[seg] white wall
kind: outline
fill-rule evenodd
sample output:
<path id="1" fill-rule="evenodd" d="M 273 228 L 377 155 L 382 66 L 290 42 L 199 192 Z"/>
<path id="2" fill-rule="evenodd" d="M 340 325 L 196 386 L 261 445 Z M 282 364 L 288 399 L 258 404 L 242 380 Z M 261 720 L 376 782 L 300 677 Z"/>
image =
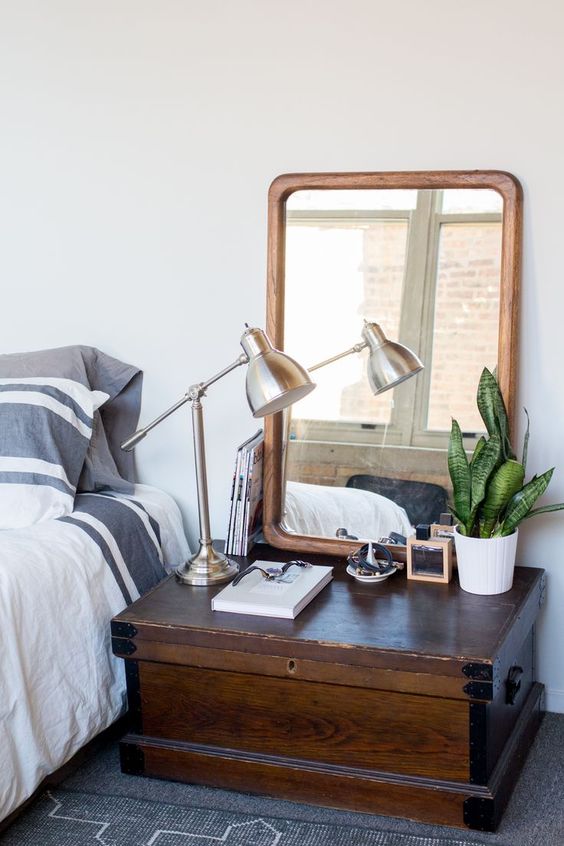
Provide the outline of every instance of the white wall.
<path id="1" fill-rule="evenodd" d="M 557 466 L 549 498 L 564 500 L 564 415 L 562 233 L 564 118 L 562 109 L 564 12 L 557 0 L 477 0 L 465 4 L 442 0 L 151 0 L 0 0 L 0 241 L 2 351 L 12 351 L 80 343 L 92 344 L 145 369 L 145 421 L 177 398 L 189 384 L 219 369 L 236 355 L 243 322 L 264 323 L 267 188 L 273 176 L 286 171 L 499 168 L 514 172 L 524 184 L 526 216 L 520 396 L 532 417 L 530 469 Z M 549 686 L 548 707 L 564 712 L 564 666 L 561 659 L 564 630 L 564 515 L 542 517 L 521 529 L 520 560 L 549 569 L 548 600 L 540 628 L 539 677 Z M 224 536 L 234 448 L 255 426 L 244 404 L 242 371 L 211 391 L 206 405 L 214 534 Z M 197 536 L 189 420 L 180 413 L 138 449 L 142 479 L 171 490 L 183 507 L 191 540 Z"/>

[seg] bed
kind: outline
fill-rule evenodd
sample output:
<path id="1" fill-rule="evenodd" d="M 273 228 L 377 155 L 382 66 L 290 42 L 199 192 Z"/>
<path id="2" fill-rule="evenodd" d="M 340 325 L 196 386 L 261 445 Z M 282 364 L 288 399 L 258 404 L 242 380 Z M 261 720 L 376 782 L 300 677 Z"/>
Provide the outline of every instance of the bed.
<path id="1" fill-rule="evenodd" d="M 141 384 L 140 371 L 85 346 L 0 358 L 0 675 L 0 821 L 8 816 L 33 793 L 44 777 L 58 769 L 85 744 L 120 717 L 126 708 L 123 662 L 112 655 L 109 624 L 112 617 L 159 582 L 187 558 L 188 550 L 179 510 L 170 496 L 149 486 L 135 484 L 131 458 L 120 454 L 119 441 L 138 424 Z"/>
<path id="2" fill-rule="evenodd" d="M 325 537 L 335 537 L 337 529 L 346 528 L 348 533 L 365 540 L 376 540 L 393 532 L 409 537 L 414 531 L 405 510 L 389 499 L 374 492 L 351 488 L 317 485 L 288 481 L 286 487 L 284 525 L 288 531 L 302 535 L 311 535 Z"/>

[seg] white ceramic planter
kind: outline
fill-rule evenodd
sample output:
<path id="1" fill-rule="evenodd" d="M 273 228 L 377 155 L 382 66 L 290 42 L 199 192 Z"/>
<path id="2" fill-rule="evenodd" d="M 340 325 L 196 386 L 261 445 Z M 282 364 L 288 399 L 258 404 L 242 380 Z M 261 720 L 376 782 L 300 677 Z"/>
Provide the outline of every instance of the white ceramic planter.
<path id="1" fill-rule="evenodd" d="M 518 534 L 518 530 L 505 537 L 488 539 L 472 538 L 460 534 L 456 527 L 455 532 L 455 543 L 459 580 L 461 588 L 469 593 L 488 595 L 503 593 L 511 589 L 513 580 Z"/>

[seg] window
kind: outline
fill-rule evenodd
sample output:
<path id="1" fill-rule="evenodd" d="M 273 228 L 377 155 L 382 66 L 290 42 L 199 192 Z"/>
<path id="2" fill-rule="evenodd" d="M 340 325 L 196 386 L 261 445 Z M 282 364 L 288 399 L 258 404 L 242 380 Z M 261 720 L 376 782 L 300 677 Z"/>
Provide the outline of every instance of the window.
<path id="1" fill-rule="evenodd" d="M 294 407 L 291 428 L 294 437 L 337 442 L 383 442 L 414 446 L 446 447 L 452 415 L 465 422 L 469 443 L 477 437 L 483 425 L 475 410 L 475 389 L 483 366 L 496 366 L 501 248 L 502 199 L 496 192 L 480 189 L 433 191 L 362 191 L 298 192 L 289 198 L 287 211 L 285 348 L 309 366 L 359 342 L 362 318 L 379 322 L 388 336 L 407 345 L 419 354 L 426 366 L 421 375 L 376 398 L 372 395 L 364 375 L 365 355 L 353 355 L 315 372 L 318 389 Z"/>

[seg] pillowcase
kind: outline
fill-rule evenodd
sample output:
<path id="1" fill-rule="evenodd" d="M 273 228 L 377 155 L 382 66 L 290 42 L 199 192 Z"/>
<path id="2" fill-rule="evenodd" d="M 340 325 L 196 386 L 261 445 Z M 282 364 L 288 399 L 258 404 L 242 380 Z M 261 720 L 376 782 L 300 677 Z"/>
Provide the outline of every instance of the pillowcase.
<path id="1" fill-rule="evenodd" d="M 96 491 L 108 488 L 122 493 L 133 493 L 133 483 L 135 479 L 133 452 L 125 453 L 120 448 L 120 443 L 137 428 L 141 403 L 142 373 L 139 368 L 124 363 L 92 347 L 79 345 L 53 349 L 0 355 L 0 377 L 30 377 L 39 376 L 71 379 L 92 390 L 98 390 L 107 393 L 109 397 L 100 410 L 94 413 L 93 433 L 79 481 L 78 490 L 82 492 Z"/>
<path id="2" fill-rule="evenodd" d="M 0 529 L 22 528 L 44 520 L 60 517 L 72 513 L 77 484 L 92 436 L 94 413 L 109 397 L 107 393 L 90 390 L 74 380 L 54 377 L 18 377 L 12 378 L 0 378 Z"/>

